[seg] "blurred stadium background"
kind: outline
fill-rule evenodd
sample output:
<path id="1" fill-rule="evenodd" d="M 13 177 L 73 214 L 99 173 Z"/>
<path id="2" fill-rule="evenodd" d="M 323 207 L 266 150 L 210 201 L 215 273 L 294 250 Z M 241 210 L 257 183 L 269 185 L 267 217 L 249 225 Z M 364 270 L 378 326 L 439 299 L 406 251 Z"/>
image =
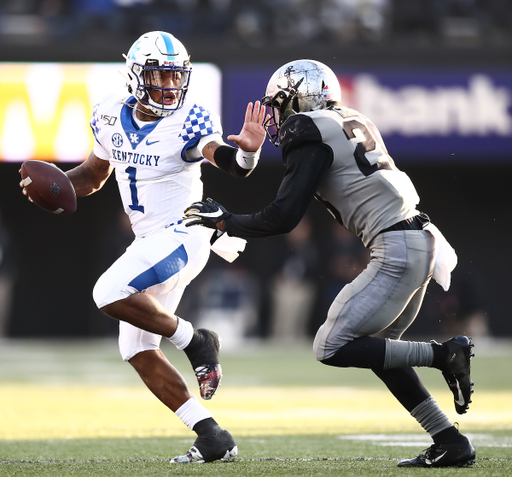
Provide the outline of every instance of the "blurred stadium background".
<path id="1" fill-rule="evenodd" d="M 142 32 L 159 29 L 171 32 L 185 44 L 194 65 L 191 87 L 211 109 L 221 114 L 225 135 L 239 132 L 246 103 L 262 98 L 269 76 L 284 63 L 301 57 L 326 62 L 338 75 L 346 103 L 373 118 L 398 166 L 409 174 L 419 190 L 421 205 L 457 250 L 459 261 L 448 294 L 432 282 L 420 314 L 406 336 L 412 339 L 440 339 L 461 333 L 473 335 L 477 354 L 472 370 L 477 390 L 469 414 L 457 416 L 444 382 L 436 370 L 421 369 L 422 379 L 452 420 L 457 420 L 478 449 L 479 461 L 471 471 L 476 475 L 510 475 L 511 417 L 510 405 L 512 384 L 510 375 L 512 326 L 508 298 L 512 275 L 507 243 L 511 235 L 512 105 L 512 0 L 0 0 L 0 459 L 2 475 L 170 475 L 166 458 L 191 444 L 191 435 L 145 388 L 130 366 L 122 364 L 116 347 L 117 323 L 96 310 L 91 294 L 95 281 L 132 240 L 112 177 L 101 192 L 79 201 L 77 213 L 67 217 L 53 216 L 28 203 L 18 187 L 20 162 L 29 159 L 54 161 L 66 171 L 84 159 L 94 143 L 88 124 L 93 106 L 105 93 L 122 86 L 123 55 Z M 318 468 L 318 475 L 394 475 L 395 462 L 429 445 L 428 439 L 396 401 L 366 370 L 339 370 L 317 364 L 311 353 L 311 340 L 336 292 L 365 266 L 369 256 L 357 239 L 344 232 L 318 204 L 312 204 L 307 217 L 289 236 L 253 241 L 232 265 L 213 254 L 205 270 L 187 290 L 178 312 L 197 326 L 210 326 L 223 336 L 225 377 L 218 397 L 208 403 L 218 420 L 238 437 L 244 467 L 208 469 L 210 475 L 310 475 Z M 259 167 L 247 180 L 236 180 L 204 164 L 205 196 L 213 197 L 235 212 L 254 212 L 273 199 L 283 172 L 279 151 L 266 142 Z M 198 394 L 187 358 L 165 341 L 163 349 Z M 291 458 L 289 474 L 282 468 L 282 458 Z M 299 462 L 305 457 L 319 458 L 317 462 Z"/>
<path id="2" fill-rule="evenodd" d="M 0 335 L 5 338 L 115 337 L 117 324 L 96 310 L 91 295 L 94 282 L 131 241 L 113 178 L 100 193 L 79 201 L 78 212 L 70 217 L 53 216 L 27 203 L 18 188 L 20 162 L 27 159 L 56 160 L 65 171 L 86 157 L 93 141 L 87 125 L 94 103 L 112 88 L 122 87 L 122 55 L 142 32 L 159 29 L 171 32 L 185 44 L 195 66 L 194 87 L 222 117 L 225 135 L 239 132 L 246 103 L 262 98 L 270 74 L 286 61 L 309 57 L 326 63 L 338 74 L 347 103 L 371 117 L 377 124 L 397 165 L 411 176 L 422 198 L 420 208 L 430 215 L 459 253 L 459 264 L 453 275 L 453 288 L 446 294 L 433 282 L 423 308 L 408 335 L 428 339 L 462 332 L 482 339 L 510 339 L 512 332 L 508 297 L 512 275 L 506 243 L 511 235 L 512 107 L 512 0 L 1 0 L 0 7 Z M 251 241 L 242 256 L 230 266 L 213 255 L 204 273 L 188 289 L 178 312 L 195 324 L 210 326 L 222 333 L 225 345 L 235 348 L 249 339 L 309 342 L 335 294 L 367 262 L 367 254 L 353 238 L 331 227 L 333 221 L 318 204 L 312 204 L 309 215 L 291 236 Z M 260 167 L 248 179 L 241 182 L 204 165 L 205 193 L 235 212 L 253 212 L 272 200 L 283 173 L 278 150 L 266 143 Z"/>

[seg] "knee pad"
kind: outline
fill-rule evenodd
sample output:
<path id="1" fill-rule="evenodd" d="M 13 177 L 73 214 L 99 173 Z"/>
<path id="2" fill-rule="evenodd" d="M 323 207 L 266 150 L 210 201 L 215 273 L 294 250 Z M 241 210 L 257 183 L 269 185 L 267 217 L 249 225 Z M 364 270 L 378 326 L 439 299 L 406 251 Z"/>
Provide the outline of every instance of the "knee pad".
<path id="1" fill-rule="evenodd" d="M 94 286 L 92 295 L 97 307 L 100 309 L 116 301 L 126 298 L 137 291 L 133 287 L 126 286 L 124 287 L 119 286 L 119 281 L 112 267 L 102 274 Z"/>
<path id="2" fill-rule="evenodd" d="M 123 361 L 128 361 L 140 352 L 151 350 L 156 350 L 160 348 L 160 344 L 162 336 L 139 329 L 128 323 L 121 321 L 119 329 L 119 341 L 118 341 L 120 353 Z"/>
<path id="3" fill-rule="evenodd" d="M 337 352 L 332 356 L 319 360 L 324 364 L 337 367 L 376 368 L 382 369 L 384 362 L 386 346 L 385 340 L 379 338 L 367 337 L 363 337 L 355 339 L 339 348 Z"/>
<path id="4" fill-rule="evenodd" d="M 100 309 L 104 306 L 105 306 L 109 303 L 106 303 L 106 294 L 102 282 L 103 274 L 98 280 L 95 285 L 92 293 L 93 299 L 97 307 Z"/>

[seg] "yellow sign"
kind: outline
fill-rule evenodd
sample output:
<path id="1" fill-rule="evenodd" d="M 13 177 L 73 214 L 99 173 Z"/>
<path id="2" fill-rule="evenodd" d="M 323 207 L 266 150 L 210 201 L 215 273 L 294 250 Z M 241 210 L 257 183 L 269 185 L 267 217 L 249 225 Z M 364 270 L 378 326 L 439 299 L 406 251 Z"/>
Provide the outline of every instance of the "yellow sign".
<path id="1" fill-rule="evenodd" d="M 83 64 L 31 63 L 0 63 L 0 161 L 12 161 L 19 162 L 31 159 L 50 161 L 77 162 L 85 160 L 93 146 L 93 136 L 89 126 L 89 122 L 94 105 L 108 94 L 118 91 L 126 91 L 125 82 L 120 72 L 124 72 L 124 63 Z M 198 91 L 202 103 L 220 115 L 221 73 L 215 66 L 208 64 L 195 64 L 190 89 Z"/>

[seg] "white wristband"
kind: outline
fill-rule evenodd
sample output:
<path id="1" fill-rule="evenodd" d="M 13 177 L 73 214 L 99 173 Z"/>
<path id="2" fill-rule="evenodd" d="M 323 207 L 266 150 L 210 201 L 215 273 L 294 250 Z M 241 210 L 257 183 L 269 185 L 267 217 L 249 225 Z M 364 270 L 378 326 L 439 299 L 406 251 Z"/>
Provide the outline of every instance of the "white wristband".
<path id="1" fill-rule="evenodd" d="M 254 152 L 250 152 L 244 151 L 239 148 L 236 154 L 236 160 L 238 164 L 241 168 L 251 170 L 255 168 L 259 160 L 260 150 Z"/>

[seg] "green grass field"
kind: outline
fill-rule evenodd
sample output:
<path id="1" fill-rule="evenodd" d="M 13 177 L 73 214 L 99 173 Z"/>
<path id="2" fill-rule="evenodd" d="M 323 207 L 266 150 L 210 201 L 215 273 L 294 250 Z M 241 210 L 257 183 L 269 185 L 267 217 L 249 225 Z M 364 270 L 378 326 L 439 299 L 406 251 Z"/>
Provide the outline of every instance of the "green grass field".
<path id="1" fill-rule="evenodd" d="M 479 477 L 512 475 L 512 363 L 512 346 L 508 343 L 476 343 L 472 374 L 475 384 L 474 401 L 468 413 L 462 416 L 455 413 L 451 395 L 440 373 L 430 369 L 420 369 L 423 380 L 441 406 L 477 448 L 477 462 L 473 467 L 461 469 L 400 469 L 395 466 L 400 458 L 413 457 L 430 445 L 430 439 L 370 371 L 329 368 L 316 362 L 308 345 L 249 345 L 238 351 L 224 351 L 222 357 L 224 376 L 223 383 L 213 401 L 204 402 L 221 425 L 233 432 L 239 447 L 239 457 L 233 462 L 218 462 L 200 465 L 169 465 L 168 458 L 188 450 L 195 436 L 145 388 L 131 368 L 118 358 L 116 341 L 107 340 L 86 342 L 0 341 L 0 476 L 131 476 L 208 475 L 217 476 L 300 475 L 339 476 L 455 475 L 466 473 Z M 167 344 L 163 350 L 183 373 L 197 397 L 195 379 L 184 356 Z"/>

